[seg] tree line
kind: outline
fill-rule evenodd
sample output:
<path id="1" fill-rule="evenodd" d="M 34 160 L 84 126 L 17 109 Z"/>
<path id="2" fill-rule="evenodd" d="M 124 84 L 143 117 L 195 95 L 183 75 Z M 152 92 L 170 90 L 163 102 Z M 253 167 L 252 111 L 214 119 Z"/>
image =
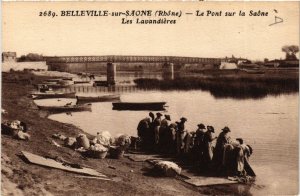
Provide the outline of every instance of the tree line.
<path id="1" fill-rule="evenodd" d="M 29 53 L 26 55 L 22 55 L 22 56 L 18 58 L 18 62 L 23 62 L 38 61 L 44 61 L 46 60 L 44 56 L 41 54 L 33 53 Z"/>

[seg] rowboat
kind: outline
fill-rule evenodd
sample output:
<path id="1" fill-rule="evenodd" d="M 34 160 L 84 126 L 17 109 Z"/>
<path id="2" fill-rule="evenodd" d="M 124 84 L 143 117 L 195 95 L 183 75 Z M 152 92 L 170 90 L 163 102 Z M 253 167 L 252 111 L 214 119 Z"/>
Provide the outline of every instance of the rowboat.
<path id="1" fill-rule="evenodd" d="M 62 80 L 67 80 L 72 81 L 74 79 L 72 78 L 62 78 Z"/>
<path id="2" fill-rule="evenodd" d="M 87 111 L 91 111 L 91 104 L 78 104 L 80 105 L 75 104 L 77 105 L 72 105 L 56 106 L 36 106 L 41 110 L 46 110 L 53 113 L 71 112 Z"/>
<path id="3" fill-rule="evenodd" d="M 266 72 L 262 70 L 250 69 L 240 69 L 242 70 L 249 74 L 263 74 Z"/>
<path id="4" fill-rule="evenodd" d="M 54 83 L 56 84 L 52 83 L 54 84 L 50 83 L 43 83 L 38 85 L 47 85 L 47 86 L 52 88 L 55 89 L 61 88 L 65 88 L 71 85 L 67 84 L 60 84 Z"/>
<path id="5" fill-rule="evenodd" d="M 55 78 L 53 79 L 49 79 L 44 82 L 46 83 L 57 83 L 63 79 L 61 78 Z"/>
<path id="6" fill-rule="evenodd" d="M 112 103 L 114 111 L 115 110 L 149 110 L 158 111 L 165 110 L 164 105 L 167 103 L 165 102 L 116 102 Z"/>
<path id="7" fill-rule="evenodd" d="M 120 100 L 120 95 L 116 94 L 111 94 L 113 95 L 108 95 L 93 97 L 76 96 L 77 102 L 77 103 L 81 102 L 79 103 L 97 102 L 104 102 L 115 101 Z"/>
<path id="8" fill-rule="evenodd" d="M 90 81 L 74 81 L 74 84 L 83 84 L 90 83 Z"/>
<path id="9" fill-rule="evenodd" d="M 58 84 L 57 81 L 53 81 L 47 80 L 48 81 L 44 81 L 43 84 L 46 85 L 53 85 Z"/>
<path id="10" fill-rule="evenodd" d="M 44 93 L 39 92 L 35 93 L 31 93 L 33 99 L 40 99 L 57 98 L 75 98 L 75 92 L 66 93 L 60 92 L 52 92 L 47 91 Z"/>

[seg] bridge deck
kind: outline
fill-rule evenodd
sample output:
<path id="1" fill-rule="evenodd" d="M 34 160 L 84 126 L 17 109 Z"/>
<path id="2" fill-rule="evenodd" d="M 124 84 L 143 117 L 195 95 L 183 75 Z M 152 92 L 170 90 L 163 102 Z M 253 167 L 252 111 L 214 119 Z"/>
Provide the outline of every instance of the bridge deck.
<path id="1" fill-rule="evenodd" d="M 185 63 L 220 63 L 222 59 L 218 58 L 209 58 L 189 57 L 185 57 L 163 56 L 59 56 L 57 57 L 47 57 L 46 59 L 47 63 L 78 63 L 99 62 L 129 62 L 158 63 L 169 62 L 174 63 L 178 62 Z"/>

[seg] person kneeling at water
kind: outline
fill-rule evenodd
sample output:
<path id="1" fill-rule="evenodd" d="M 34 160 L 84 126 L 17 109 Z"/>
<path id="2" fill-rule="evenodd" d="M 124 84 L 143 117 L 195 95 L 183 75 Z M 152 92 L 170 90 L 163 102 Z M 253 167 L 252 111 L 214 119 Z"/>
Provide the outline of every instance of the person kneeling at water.
<path id="1" fill-rule="evenodd" d="M 224 148 L 223 165 L 226 172 L 228 176 L 236 175 L 239 176 L 247 176 L 245 175 L 255 176 L 255 174 L 251 168 L 249 164 L 249 158 L 253 152 L 252 147 L 249 145 L 244 144 L 243 139 L 237 137 L 236 141 L 230 143 L 225 145 Z"/>

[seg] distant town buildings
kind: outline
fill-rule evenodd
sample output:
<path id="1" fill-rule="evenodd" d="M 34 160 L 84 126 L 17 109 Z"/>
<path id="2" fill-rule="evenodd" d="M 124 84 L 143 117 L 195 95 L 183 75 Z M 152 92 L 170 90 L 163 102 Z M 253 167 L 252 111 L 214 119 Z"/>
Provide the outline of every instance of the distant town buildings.
<path id="1" fill-rule="evenodd" d="M 17 56 L 16 52 L 2 52 L 2 62 L 16 62 L 17 60 Z"/>

